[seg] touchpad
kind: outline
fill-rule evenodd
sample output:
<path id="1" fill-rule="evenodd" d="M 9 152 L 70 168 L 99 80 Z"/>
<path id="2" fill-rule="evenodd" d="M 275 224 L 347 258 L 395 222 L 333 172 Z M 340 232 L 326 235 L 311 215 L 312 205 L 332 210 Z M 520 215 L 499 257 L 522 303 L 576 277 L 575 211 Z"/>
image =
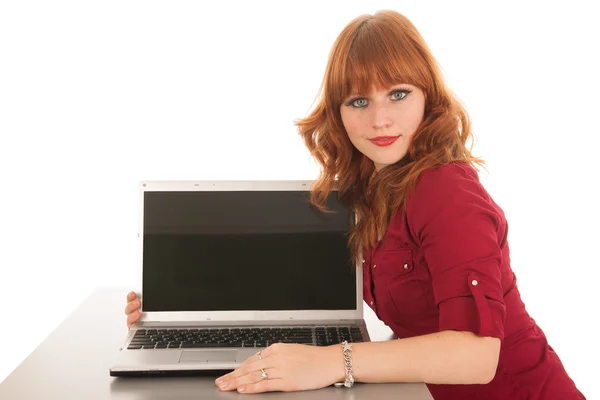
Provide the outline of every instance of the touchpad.
<path id="1" fill-rule="evenodd" d="M 192 362 L 198 363 L 207 362 L 212 362 L 216 361 L 221 362 L 235 362 L 236 360 L 237 349 L 233 349 L 231 350 L 205 350 L 187 351 L 183 351 L 179 360 L 179 363 Z"/>

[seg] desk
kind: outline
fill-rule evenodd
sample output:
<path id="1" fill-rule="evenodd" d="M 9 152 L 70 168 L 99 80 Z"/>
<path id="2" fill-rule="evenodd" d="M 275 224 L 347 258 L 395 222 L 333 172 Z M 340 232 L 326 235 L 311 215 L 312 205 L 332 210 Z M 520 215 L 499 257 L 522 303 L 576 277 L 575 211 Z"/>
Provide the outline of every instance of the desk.
<path id="1" fill-rule="evenodd" d="M 0 400 L 37 399 L 84 399 L 89 400 L 112 399 L 142 400 L 175 399 L 284 399 L 305 400 L 336 399 L 375 399 L 432 400 L 426 385 L 419 383 L 375 384 L 358 383 L 351 389 L 330 387 L 318 390 L 286 393 L 278 392 L 246 395 L 235 392 L 222 392 L 213 384 L 216 376 L 131 378 L 117 378 L 109 376 L 109 368 L 124 340 L 127 331 L 124 310 L 127 288 L 97 288 L 85 301 L 0 384 Z M 365 318 L 372 340 L 385 340 L 390 331 L 378 320 Z"/>

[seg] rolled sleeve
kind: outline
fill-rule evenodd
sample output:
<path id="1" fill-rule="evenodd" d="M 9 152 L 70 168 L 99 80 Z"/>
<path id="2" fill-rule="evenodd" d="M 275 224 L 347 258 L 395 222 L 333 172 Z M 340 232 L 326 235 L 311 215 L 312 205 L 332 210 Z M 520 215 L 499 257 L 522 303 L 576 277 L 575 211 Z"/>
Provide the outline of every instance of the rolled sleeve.
<path id="1" fill-rule="evenodd" d="M 439 310 L 439 330 L 469 331 L 482 336 L 504 338 L 505 307 L 503 297 L 501 268 L 502 264 L 502 244 L 506 235 L 506 223 L 502 212 L 492 200 L 480 183 L 475 170 L 467 165 L 449 164 L 438 169 L 425 171 L 407 202 L 407 213 L 413 234 L 419 242 L 431 275 L 435 302 Z"/>

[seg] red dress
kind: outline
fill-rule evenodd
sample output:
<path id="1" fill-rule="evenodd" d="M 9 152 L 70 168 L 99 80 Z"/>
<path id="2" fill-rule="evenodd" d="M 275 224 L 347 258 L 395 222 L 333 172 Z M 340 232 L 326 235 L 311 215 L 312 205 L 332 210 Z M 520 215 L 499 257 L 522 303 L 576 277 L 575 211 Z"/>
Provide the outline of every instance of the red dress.
<path id="1" fill-rule="evenodd" d="M 395 214 L 383 240 L 364 253 L 364 299 L 380 319 L 401 339 L 445 330 L 470 331 L 478 335 L 500 338 L 501 346 L 498 368 L 494 379 L 488 384 L 455 385 L 451 384 L 426 384 L 435 400 L 465 400 L 470 399 L 493 400 L 555 400 L 586 399 L 565 371 L 559 358 L 547 341 L 543 332 L 529 315 L 521 299 L 511 267 L 507 239 L 507 224 L 504 214 L 480 183 L 475 169 L 465 163 L 451 163 L 439 168 L 425 171 L 421 176 L 414 192 L 408 197 L 406 207 Z"/>

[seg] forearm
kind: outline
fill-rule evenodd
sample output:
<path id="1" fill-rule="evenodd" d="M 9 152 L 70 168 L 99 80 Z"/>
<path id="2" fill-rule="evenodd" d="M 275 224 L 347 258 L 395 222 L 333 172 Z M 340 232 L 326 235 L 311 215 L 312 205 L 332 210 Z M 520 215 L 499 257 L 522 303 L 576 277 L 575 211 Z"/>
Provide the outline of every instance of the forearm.
<path id="1" fill-rule="evenodd" d="M 497 365 L 500 345 L 499 339 L 493 338 L 479 337 L 469 332 L 446 331 L 437 333 L 409 338 L 379 342 L 354 343 L 352 354 L 354 379 L 358 382 L 421 382 L 439 384 L 470 384 L 487 383 L 494 377 Z M 345 379 L 343 374 L 340 378 Z"/>

